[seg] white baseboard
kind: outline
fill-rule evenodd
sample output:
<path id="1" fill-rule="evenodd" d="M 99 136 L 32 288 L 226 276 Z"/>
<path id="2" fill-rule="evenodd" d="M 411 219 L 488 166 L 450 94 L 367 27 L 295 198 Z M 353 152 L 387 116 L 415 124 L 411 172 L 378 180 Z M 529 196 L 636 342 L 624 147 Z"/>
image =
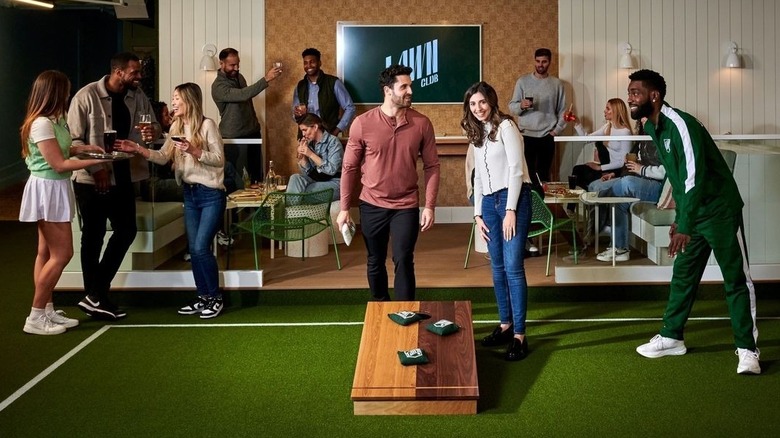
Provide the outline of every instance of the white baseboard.
<path id="1" fill-rule="evenodd" d="M 119 271 L 110 285 L 113 290 L 191 290 L 195 289 L 194 279 L 191 271 Z M 220 286 L 227 290 L 255 290 L 263 287 L 263 271 L 250 270 L 246 271 L 229 270 L 220 272 Z M 55 290 L 84 290 L 82 273 L 79 271 L 63 272 Z"/>

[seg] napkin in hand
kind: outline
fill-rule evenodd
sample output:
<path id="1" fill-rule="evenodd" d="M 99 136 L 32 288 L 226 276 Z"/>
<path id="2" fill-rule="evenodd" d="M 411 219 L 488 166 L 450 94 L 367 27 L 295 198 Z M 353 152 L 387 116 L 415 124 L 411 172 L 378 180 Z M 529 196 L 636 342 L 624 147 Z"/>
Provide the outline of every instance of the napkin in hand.
<path id="1" fill-rule="evenodd" d="M 345 242 L 348 247 L 351 243 L 356 230 L 354 223 L 350 222 L 345 222 L 341 228 L 341 232 Z"/>

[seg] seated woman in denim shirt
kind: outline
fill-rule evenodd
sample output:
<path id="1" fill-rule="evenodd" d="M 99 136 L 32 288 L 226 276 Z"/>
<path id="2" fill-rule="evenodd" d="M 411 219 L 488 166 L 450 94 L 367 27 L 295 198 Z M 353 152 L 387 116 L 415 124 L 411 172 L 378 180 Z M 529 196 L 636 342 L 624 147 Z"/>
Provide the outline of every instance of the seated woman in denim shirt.
<path id="1" fill-rule="evenodd" d="M 320 116 L 310 113 L 304 116 L 299 125 L 302 135 L 296 150 L 300 174 L 290 175 L 287 187 L 287 193 L 299 193 L 321 191 L 332 187 L 333 193 L 332 201 L 340 199 L 340 180 L 343 156 L 343 147 L 339 139 L 326 131 Z"/>

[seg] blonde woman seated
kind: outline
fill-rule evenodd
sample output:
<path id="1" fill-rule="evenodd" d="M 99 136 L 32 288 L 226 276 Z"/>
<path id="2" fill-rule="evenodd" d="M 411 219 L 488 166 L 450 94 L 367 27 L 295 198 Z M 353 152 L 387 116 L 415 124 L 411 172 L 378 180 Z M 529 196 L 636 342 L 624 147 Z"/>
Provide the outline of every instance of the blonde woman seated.
<path id="1" fill-rule="evenodd" d="M 626 154 L 630 152 L 631 146 L 631 140 L 622 140 L 618 141 L 610 141 L 603 144 L 596 142 L 596 151 L 593 161 L 583 164 L 574 166 L 572 173 L 577 177 L 577 186 L 586 189 L 590 183 L 600 178 L 604 172 L 612 171 L 618 173 L 624 166 Z M 590 134 L 585 131 L 579 120 L 575 118 L 575 129 L 579 135 L 584 136 L 588 135 L 597 136 L 627 136 L 632 135 L 627 107 L 624 101 L 619 98 L 612 98 L 607 103 L 604 110 L 604 116 L 606 123 L 598 130 Z"/>
<path id="2" fill-rule="evenodd" d="M 299 174 L 290 175 L 287 187 L 287 193 L 298 193 L 322 191 L 329 188 L 333 189 L 332 201 L 340 199 L 340 180 L 343 156 L 343 147 L 339 139 L 326 131 L 320 117 L 309 112 L 304 116 L 299 125 L 302 135 L 296 148 L 299 168 Z"/>

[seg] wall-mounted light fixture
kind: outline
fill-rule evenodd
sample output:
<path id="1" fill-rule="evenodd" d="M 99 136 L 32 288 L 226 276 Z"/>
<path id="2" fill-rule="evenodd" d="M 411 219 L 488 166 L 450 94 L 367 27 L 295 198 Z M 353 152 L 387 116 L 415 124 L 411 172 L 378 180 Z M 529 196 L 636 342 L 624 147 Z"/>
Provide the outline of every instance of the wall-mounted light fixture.
<path id="1" fill-rule="evenodd" d="M 619 44 L 619 51 L 622 55 L 619 61 L 619 68 L 624 69 L 634 69 L 637 68 L 631 55 L 632 51 L 632 46 L 627 42 Z"/>
<path id="2" fill-rule="evenodd" d="M 23 3 L 35 6 L 40 7 L 51 9 L 55 6 L 51 3 L 43 2 L 44 1 L 30 0 L 15 0 L 16 2 Z"/>
<path id="3" fill-rule="evenodd" d="M 214 58 L 217 52 L 217 47 L 213 44 L 208 43 L 203 45 L 202 50 L 203 55 L 200 62 L 199 70 L 209 71 L 213 71 L 217 70 L 217 65 Z"/>
<path id="4" fill-rule="evenodd" d="M 732 41 L 729 44 L 729 53 L 726 58 L 725 66 L 729 68 L 742 68 L 741 60 L 738 54 L 738 47 L 736 42 Z"/>

